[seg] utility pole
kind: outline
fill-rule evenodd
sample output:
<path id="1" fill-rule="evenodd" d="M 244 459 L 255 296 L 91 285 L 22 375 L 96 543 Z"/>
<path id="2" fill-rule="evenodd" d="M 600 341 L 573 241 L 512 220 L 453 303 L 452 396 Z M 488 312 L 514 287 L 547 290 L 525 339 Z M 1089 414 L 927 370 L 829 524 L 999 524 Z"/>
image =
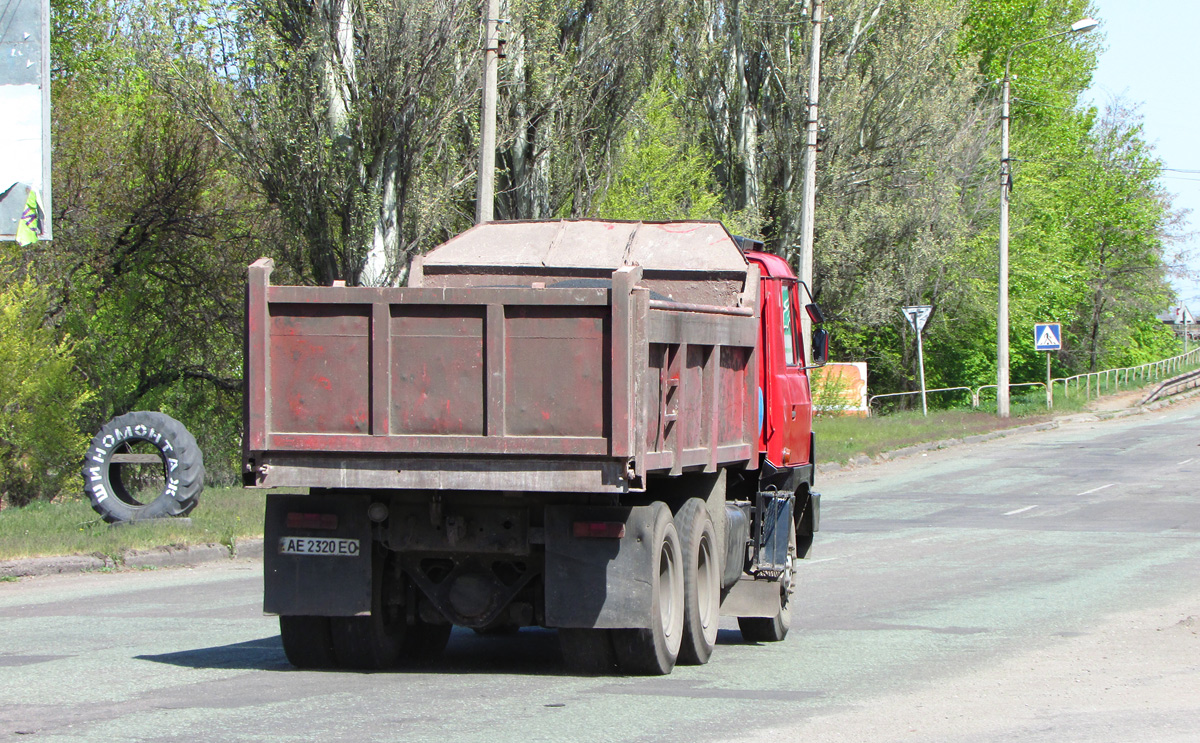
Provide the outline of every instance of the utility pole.
<path id="1" fill-rule="evenodd" d="M 480 144 L 477 186 L 476 224 L 493 221 L 495 156 L 496 144 L 496 119 L 499 47 L 499 0 L 485 0 L 485 33 L 483 95 L 480 120 Z"/>
<path id="2" fill-rule="evenodd" d="M 820 62 L 822 25 L 824 20 L 823 13 L 823 0 L 812 0 L 812 35 L 807 98 L 807 135 L 801 208 L 802 229 L 799 268 L 800 279 L 813 292 L 813 252 L 815 221 L 815 204 L 816 170 L 818 151 Z M 811 321 L 806 312 L 801 314 L 802 331 L 806 365 L 812 365 L 811 342 Z"/>
<path id="3" fill-rule="evenodd" d="M 997 412 L 1000 418 L 1010 418 L 1009 329 L 1008 282 L 1009 266 L 1009 210 L 1012 173 L 1009 149 L 1009 136 L 1011 89 L 1011 60 L 1015 51 L 1027 45 L 1073 34 L 1090 32 L 1100 24 L 1092 18 L 1083 18 L 1064 31 L 1014 44 L 1007 50 L 1002 86 L 1000 212 L 999 237 L 999 260 L 997 344 Z"/>
<path id="4" fill-rule="evenodd" d="M 1012 51 L 1006 57 L 1004 77 L 1002 84 L 1001 147 L 1001 183 L 999 233 L 999 268 L 997 346 L 997 413 L 1000 418 L 1010 418 L 1009 359 L 1009 346 L 1008 342 L 1009 318 L 1008 306 L 1009 208 L 1011 181 L 1011 169 L 1009 149 L 1010 103 L 1010 67 Z"/>

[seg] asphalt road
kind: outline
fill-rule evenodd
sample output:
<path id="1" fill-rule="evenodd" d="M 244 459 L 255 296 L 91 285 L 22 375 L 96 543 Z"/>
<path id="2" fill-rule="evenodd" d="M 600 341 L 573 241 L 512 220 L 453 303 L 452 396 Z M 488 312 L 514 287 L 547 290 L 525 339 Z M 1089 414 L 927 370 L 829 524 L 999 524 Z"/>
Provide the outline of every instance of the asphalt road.
<path id="1" fill-rule="evenodd" d="M 487 638 L 457 630 L 443 659 L 425 667 L 384 674 L 298 672 L 284 661 L 275 620 L 260 614 L 260 563 L 245 561 L 187 569 L 45 577 L 0 584 L 0 738 L 45 741 L 419 741 L 458 742 L 807 740 L 812 741 L 1195 741 L 1200 734 L 1200 401 L 1153 413 L 1105 422 L 1079 423 L 825 476 L 823 520 L 813 559 L 806 563 L 792 633 L 784 644 L 744 645 L 733 623 L 724 626 L 712 662 L 657 679 L 572 677 L 561 668 L 554 634 L 544 630 Z"/>

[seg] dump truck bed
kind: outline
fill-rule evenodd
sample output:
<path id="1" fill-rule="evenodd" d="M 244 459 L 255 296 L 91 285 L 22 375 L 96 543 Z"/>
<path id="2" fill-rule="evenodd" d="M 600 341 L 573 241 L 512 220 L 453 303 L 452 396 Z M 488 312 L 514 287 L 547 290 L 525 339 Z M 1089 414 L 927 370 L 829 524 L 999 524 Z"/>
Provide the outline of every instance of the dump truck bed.
<path id="1" fill-rule="evenodd" d="M 256 487 L 380 488 L 584 492 L 623 492 L 642 489 L 648 474 L 707 470 L 742 461 L 754 467 L 758 448 L 757 302 L 743 298 L 735 307 L 671 301 L 643 286 L 644 269 L 637 265 L 620 265 L 596 286 L 546 287 L 543 275 L 531 281 L 508 265 L 503 278 L 472 272 L 472 283 L 508 284 L 392 288 L 271 286 L 272 261 L 262 258 L 250 268 L 247 315 L 245 485 Z M 706 285 L 703 271 L 660 276 L 718 297 L 731 280 L 728 270 L 717 270 Z M 757 274 L 743 267 L 743 289 L 757 290 Z M 578 275 L 542 265 L 537 271 L 569 277 Z M 582 267 L 577 274 L 595 279 L 597 267 Z"/>

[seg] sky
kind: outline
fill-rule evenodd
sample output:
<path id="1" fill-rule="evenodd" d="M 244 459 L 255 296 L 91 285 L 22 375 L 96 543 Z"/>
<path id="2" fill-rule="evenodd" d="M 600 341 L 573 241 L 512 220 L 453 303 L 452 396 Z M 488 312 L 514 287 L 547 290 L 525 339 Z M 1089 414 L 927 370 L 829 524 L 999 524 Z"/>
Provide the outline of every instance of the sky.
<path id="1" fill-rule="evenodd" d="M 1200 29 L 1200 0 L 1093 0 L 1101 27 L 1092 33 L 1102 35 L 1103 48 L 1088 96 L 1099 107 L 1117 96 L 1137 105 L 1143 117 L 1144 136 L 1168 169 L 1160 180 L 1164 188 L 1175 195 L 1174 207 L 1191 210 L 1186 231 L 1200 233 L 1200 135 L 1200 97 L 1196 80 L 1200 77 L 1200 47 L 1197 43 L 1197 33 Z M 1186 302 L 1193 315 L 1200 315 L 1200 280 L 1172 280 L 1179 300 Z M 1193 272 L 1200 274 L 1200 234 L 1194 235 L 1183 243 L 1192 253 L 1188 264 Z"/>

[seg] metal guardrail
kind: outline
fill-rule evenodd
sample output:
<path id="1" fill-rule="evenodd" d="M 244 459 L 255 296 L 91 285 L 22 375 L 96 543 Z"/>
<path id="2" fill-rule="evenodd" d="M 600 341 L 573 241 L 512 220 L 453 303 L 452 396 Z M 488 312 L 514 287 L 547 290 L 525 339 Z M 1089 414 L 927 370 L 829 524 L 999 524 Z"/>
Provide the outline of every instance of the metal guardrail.
<path id="1" fill-rule="evenodd" d="M 1175 394 L 1200 386 L 1200 368 L 1170 379 L 1163 382 L 1139 403 L 1145 405 L 1155 401 L 1164 394 Z"/>
<path id="2" fill-rule="evenodd" d="M 868 409 L 877 399 L 913 395 L 920 395 L 920 390 L 909 392 L 885 393 L 872 396 L 868 399 Z M 971 387 L 949 387 L 947 388 L 926 389 L 926 394 L 956 391 L 964 391 L 971 395 L 974 401 L 974 393 Z"/>
<path id="3" fill-rule="evenodd" d="M 1200 363 L 1200 347 L 1186 353 L 1163 360 L 1130 367 L 1124 367 L 1085 373 L 1051 380 L 1052 387 L 1061 381 L 1065 393 L 1070 397 L 1071 389 L 1071 381 L 1075 383 L 1076 393 L 1082 379 L 1086 398 L 1091 399 L 1094 388 L 1096 396 L 1106 393 L 1119 392 L 1123 380 L 1127 390 L 1135 383 L 1144 383 L 1155 380 L 1161 380 L 1165 376 L 1183 371 L 1185 367 Z M 1048 406 L 1052 407 L 1053 389 L 1048 393 Z"/>
<path id="4" fill-rule="evenodd" d="M 1075 383 L 1076 394 L 1082 381 L 1085 393 L 1090 400 L 1094 388 L 1096 396 L 1105 393 L 1119 392 L 1123 380 L 1127 390 L 1138 382 L 1142 383 L 1162 378 L 1165 374 L 1177 372 L 1188 366 L 1200 363 L 1200 347 L 1186 353 L 1166 359 L 1135 366 L 1117 368 L 1052 379 L 1047 394 L 1047 408 L 1053 408 L 1053 392 L 1055 384 L 1062 383 L 1065 394 L 1069 397 L 1071 392 L 1071 382 Z M 927 394 L 961 391 L 970 394 L 972 408 L 980 407 L 981 393 L 985 390 L 994 390 L 999 387 L 995 383 L 974 388 L 963 386 L 940 388 L 925 390 Z M 873 395 L 868 400 L 868 410 L 879 399 L 921 395 L 920 390 Z M 1166 388 L 1172 383 L 1193 380 L 1200 386 L 1200 369 L 1184 380 L 1178 379 L 1168 380 L 1159 388 Z M 1009 384 L 1010 389 L 1017 387 L 1048 387 L 1044 381 Z"/>

